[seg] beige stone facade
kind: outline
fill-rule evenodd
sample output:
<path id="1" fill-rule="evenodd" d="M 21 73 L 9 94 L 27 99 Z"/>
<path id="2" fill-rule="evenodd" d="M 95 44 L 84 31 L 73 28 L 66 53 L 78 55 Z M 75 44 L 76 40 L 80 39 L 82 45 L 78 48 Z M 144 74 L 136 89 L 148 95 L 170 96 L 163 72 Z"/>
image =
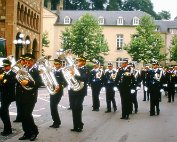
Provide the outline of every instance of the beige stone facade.
<path id="1" fill-rule="evenodd" d="M 40 55 L 41 54 L 42 40 L 42 26 L 41 28 L 42 22 L 42 16 L 43 0 L 0 0 L 0 37 L 6 39 L 7 49 L 7 55 L 13 55 L 18 59 L 21 54 L 28 53 L 26 52 L 34 54 L 37 59 Z M 20 39 L 21 39 L 21 42 L 16 43 L 18 42 L 16 41 Z"/>

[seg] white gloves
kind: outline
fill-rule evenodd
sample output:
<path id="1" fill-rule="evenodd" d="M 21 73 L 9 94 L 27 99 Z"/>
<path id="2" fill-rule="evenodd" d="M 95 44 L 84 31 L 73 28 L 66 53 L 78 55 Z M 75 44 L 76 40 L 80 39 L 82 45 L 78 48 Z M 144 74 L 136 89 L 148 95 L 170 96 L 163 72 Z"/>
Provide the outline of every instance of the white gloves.
<path id="1" fill-rule="evenodd" d="M 134 94 L 135 92 L 135 90 L 133 89 L 131 89 L 131 94 Z"/>
<path id="2" fill-rule="evenodd" d="M 147 91 L 149 89 L 145 86 L 144 85 L 144 90 Z"/>
<path id="3" fill-rule="evenodd" d="M 138 86 L 137 85 L 136 90 L 140 90 L 140 87 Z"/>
<path id="4" fill-rule="evenodd" d="M 167 87 L 167 84 L 163 84 L 164 87 Z"/>
<path id="5" fill-rule="evenodd" d="M 114 87 L 113 89 L 114 91 L 118 91 L 117 87 Z"/>
<path id="6" fill-rule="evenodd" d="M 177 87 L 177 84 L 175 84 L 175 87 Z"/>
<path id="7" fill-rule="evenodd" d="M 103 88 L 100 90 L 105 91 L 106 90 L 105 87 L 101 87 Z"/>
<path id="8" fill-rule="evenodd" d="M 161 94 L 163 92 L 165 91 L 162 89 L 160 89 Z"/>

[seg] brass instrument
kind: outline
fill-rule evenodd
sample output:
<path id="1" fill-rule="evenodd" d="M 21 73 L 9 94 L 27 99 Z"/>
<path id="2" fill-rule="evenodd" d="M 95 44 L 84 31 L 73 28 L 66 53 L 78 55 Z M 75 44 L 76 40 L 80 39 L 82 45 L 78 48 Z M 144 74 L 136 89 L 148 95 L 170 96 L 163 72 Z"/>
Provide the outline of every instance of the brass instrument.
<path id="1" fill-rule="evenodd" d="M 44 57 L 43 57 L 39 59 L 38 59 L 36 63 L 36 64 L 38 67 L 38 69 L 40 73 L 41 78 L 48 91 L 51 94 L 49 95 L 54 95 L 56 92 L 56 87 L 58 87 L 58 84 L 53 72 L 52 67 L 49 61 L 49 60 Z"/>
<path id="2" fill-rule="evenodd" d="M 71 50 L 67 50 L 63 52 L 64 53 L 60 55 L 60 58 L 64 57 L 65 60 L 67 64 L 67 66 L 62 69 L 62 72 L 65 79 L 67 83 L 73 91 L 77 91 L 81 90 L 84 86 L 84 82 L 76 80 L 74 76 L 72 75 L 71 75 L 70 71 L 73 70 L 74 70 L 74 74 L 78 76 L 80 76 L 80 74 L 74 63 L 74 62 L 71 56 Z"/>

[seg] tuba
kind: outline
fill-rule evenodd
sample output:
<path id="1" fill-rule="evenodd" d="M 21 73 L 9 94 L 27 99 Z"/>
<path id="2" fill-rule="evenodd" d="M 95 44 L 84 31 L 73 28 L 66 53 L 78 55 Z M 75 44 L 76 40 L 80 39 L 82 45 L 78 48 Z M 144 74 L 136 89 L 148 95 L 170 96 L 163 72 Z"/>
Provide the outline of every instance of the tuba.
<path id="1" fill-rule="evenodd" d="M 60 58 L 64 57 L 65 60 L 67 64 L 67 66 L 62 69 L 62 72 L 65 79 L 67 83 L 73 91 L 77 91 L 81 90 L 84 86 L 84 82 L 76 80 L 75 77 L 70 74 L 70 70 L 73 69 L 75 74 L 76 75 L 80 76 L 80 74 L 74 63 L 74 62 L 71 56 L 71 50 L 67 50 L 65 51 L 64 52 L 64 53 L 60 55 Z"/>
<path id="2" fill-rule="evenodd" d="M 13 66 L 12 64 L 11 70 L 15 73 L 16 73 L 16 78 L 19 83 L 23 80 L 26 80 L 31 81 L 35 83 L 34 79 L 32 77 L 26 70 L 22 64 L 21 66 L 20 60 L 22 59 L 18 60 L 16 63 L 15 62 Z M 31 90 L 34 88 L 27 85 L 24 86 L 23 84 L 22 87 L 26 90 Z M 7 59 L 8 59 L 13 63 L 14 58 L 12 57 L 14 56 L 9 57 L 11 56 L 7 57 Z"/>
<path id="3" fill-rule="evenodd" d="M 57 81 L 54 75 L 54 73 L 52 69 L 52 67 L 48 59 L 44 57 L 43 57 L 39 59 L 38 59 L 36 63 L 36 64 L 38 67 L 38 69 L 40 73 L 41 78 L 48 91 L 51 94 L 49 95 L 54 95 L 56 92 L 56 88 L 58 85 Z"/>

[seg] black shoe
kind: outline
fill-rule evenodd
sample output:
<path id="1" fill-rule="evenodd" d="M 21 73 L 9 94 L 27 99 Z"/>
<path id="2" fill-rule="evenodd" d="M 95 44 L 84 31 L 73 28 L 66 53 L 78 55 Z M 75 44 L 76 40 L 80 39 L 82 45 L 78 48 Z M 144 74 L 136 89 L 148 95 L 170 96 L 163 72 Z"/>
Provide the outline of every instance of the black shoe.
<path id="1" fill-rule="evenodd" d="M 106 111 L 105 112 L 105 113 L 109 113 L 112 112 L 108 110 Z"/>
<path id="2" fill-rule="evenodd" d="M 119 119 L 126 119 L 126 117 L 122 117 Z"/>
<path id="3" fill-rule="evenodd" d="M 128 120 L 129 119 L 129 115 L 126 115 L 125 119 Z"/>
<path id="4" fill-rule="evenodd" d="M 144 98 L 143 101 L 146 101 Z"/>
<path id="5" fill-rule="evenodd" d="M 115 107 L 114 110 L 115 113 L 117 111 L 117 107 Z"/>
<path id="6" fill-rule="evenodd" d="M 138 111 L 139 110 L 135 110 L 135 115 Z"/>
<path id="7" fill-rule="evenodd" d="M 156 114 L 150 114 L 150 116 L 154 116 Z"/>
<path id="8" fill-rule="evenodd" d="M 82 129 L 78 128 L 77 130 L 76 128 L 76 132 L 82 132 Z"/>
<path id="9" fill-rule="evenodd" d="M 30 136 L 23 135 L 23 136 L 19 138 L 19 140 L 23 140 L 30 139 Z"/>
<path id="10" fill-rule="evenodd" d="M 32 134 L 30 138 L 30 141 L 35 141 L 36 138 L 38 134 Z"/>
<path id="11" fill-rule="evenodd" d="M 74 129 L 70 129 L 70 131 L 76 131 L 77 129 L 75 127 Z"/>
<path id="12" fill-rule="evenodd" d="M 13 133 L 12 132 L 12 131 L 7 132 L 5 131 L 1 132 L 2 137 L 3 136 L 7 136 Z"/>
<path id="13" fill-rule="evenodd" d="M 21 122 L 23 121 L 17 119 L 12 122 L 16 123 Z"/>
<path id="14" fill-rule="evenodd" d="M 68 108 L 67 109 L 67 110 L 71 110 L 71 107 L 70 107 Z"/>

